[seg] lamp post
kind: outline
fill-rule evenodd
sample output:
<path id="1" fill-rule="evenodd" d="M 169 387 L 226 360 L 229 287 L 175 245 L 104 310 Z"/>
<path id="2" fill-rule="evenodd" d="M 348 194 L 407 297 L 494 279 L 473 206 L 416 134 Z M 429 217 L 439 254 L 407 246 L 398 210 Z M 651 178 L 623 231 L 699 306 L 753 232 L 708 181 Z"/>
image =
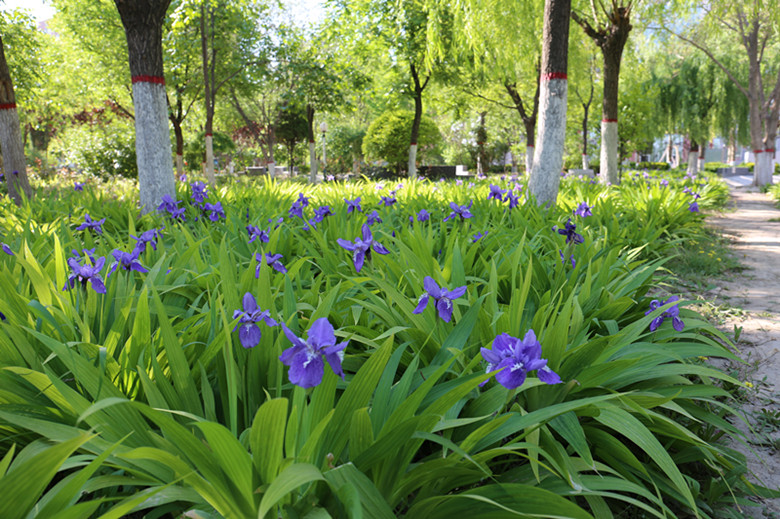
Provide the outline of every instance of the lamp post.
<path id="1" fill-rule="evenodd" d="M 325 169 L 326 159 L 326 134 L 328 126 L 326 122 L 322 122 L 319 127 L 322 134 L 322 171 L 323 179 L 326 179 L 325 173 L 326 173 Z"/>

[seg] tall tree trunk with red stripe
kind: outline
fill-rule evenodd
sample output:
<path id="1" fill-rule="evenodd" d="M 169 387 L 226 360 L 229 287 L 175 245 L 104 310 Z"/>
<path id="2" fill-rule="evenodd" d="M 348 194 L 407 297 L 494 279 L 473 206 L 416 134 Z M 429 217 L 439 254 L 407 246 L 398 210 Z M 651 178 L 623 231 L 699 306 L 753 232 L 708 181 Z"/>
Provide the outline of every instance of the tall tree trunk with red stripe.
<path id="1" fill-rule="evenodd" d="M 18 206 L 22 201 L 22 194 L 28 199 L 32 198 L 32 190 L 26 173 L 26 163 L 18 113 L 16 108 L 14 88 L 5 56 L 2 39 L 0 35 L 0 148 L 2 152 L 2 164 L 4 176 L 9 195 Z"/>
<path id="2" fill-rule="evenodd" d="M 601 182 L 619 184 L 618 159 L 618 92 L 620 68 L 623 51 L 632 27 L 630 21 L 633 0 L 612 0 L 609 5 L 608 20 L 604 25 L 600 23 L 595 10 L 593 10 L 593 25 L 576 12 L 572 12 L 572 17 L 601 50 L 604 64 L 603 73 L 604 86 L 603 90 L 601 136 L 600 172 Z"/>
<path id="3" fill-rule="evenodd" d="M 130 72 L 132 77 L 133 99 L 135 114 L 136 148 L 141 207 L 144 213 L 155 210 L 164 195 L 175 197 L 175 188 L 168 121 L 168 110 L 163 72 L 162 45 L 162 25 L 171 0 L 114 0 L 120 15 L 126 34 Z"/>
<path id="4" fill-rule="evenodd" d="M 556 201 L 562 168 L 566 125 L 569 21 L 571 9 L 571 0 L 545 0 L 540 91 L 539 127 L 532 169 L 529 180 L 529 193 L 536 197 L 537 204 L 552 205 Z"/>

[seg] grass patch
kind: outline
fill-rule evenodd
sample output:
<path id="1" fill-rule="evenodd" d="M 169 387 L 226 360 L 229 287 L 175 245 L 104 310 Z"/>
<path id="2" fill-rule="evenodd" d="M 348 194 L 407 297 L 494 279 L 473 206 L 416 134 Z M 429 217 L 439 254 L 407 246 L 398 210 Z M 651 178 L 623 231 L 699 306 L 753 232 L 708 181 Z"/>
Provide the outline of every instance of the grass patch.
<path id="1" fill-rule="evenodd" d="M 686 282 L 685 284 L 694 285 L 698 288 L 705 288 L 709 285 L 708 278 L 721 277 L 728 274 L 742 271 L 745 267 L 740 264 L 731 248 L 731 242 L 715 230 L 704 228 L 700 234 L 688 240 L 676 247 L 676 255 L 669 263 L 669 268 L 675 276 Z"/>

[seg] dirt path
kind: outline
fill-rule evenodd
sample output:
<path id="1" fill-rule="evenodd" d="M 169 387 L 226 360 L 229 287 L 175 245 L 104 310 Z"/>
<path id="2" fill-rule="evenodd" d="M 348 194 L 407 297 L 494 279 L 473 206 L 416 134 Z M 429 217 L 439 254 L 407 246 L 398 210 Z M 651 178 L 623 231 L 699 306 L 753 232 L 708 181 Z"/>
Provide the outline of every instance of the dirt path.
<path id="1" fill-rule="evenodd" d="M 752 391 L 746 392 L 750 399 L 743 409 L 752 431 L 744 427 L 751 448 L 737 447 L 747 455 L 749 469 L 761 483 L 770 488 L 780 489 L 780 211 L 768 195 L 760 193 L 756 188 L 745 186 L 733 186 L 731 192 L 736 211 L 708 218 L 708 222 L 734 241 L 734 250 L 737 258 L 747 269 L 727 281 L 721 280 L 717 282 L 722 288 L 716 299 L 716 304 L 723 303 L 744 310 L 745 315 L 726 318 L 725 331 L 733 331 L 734 324 L 743 328 L 737 347 L 746 365 L 736 367 L 742 379 L 755 385 Z M 759 507 L 744 509 L 745 517 L 780 519 L 780 499 L 763 500 Z"/>

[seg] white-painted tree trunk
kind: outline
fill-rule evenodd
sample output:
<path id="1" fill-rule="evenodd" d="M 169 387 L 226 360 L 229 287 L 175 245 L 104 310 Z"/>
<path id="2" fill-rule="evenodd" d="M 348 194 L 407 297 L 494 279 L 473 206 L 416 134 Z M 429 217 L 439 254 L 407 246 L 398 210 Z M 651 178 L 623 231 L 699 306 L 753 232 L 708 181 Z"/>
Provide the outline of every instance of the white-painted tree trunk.
<path id="1" fill-rule="evenodd" d="M 205 157 L 205 171 L 207 179 L 209 183 L 212 187 L 215 186 L 216 181 L 215 177 L 214 164 L 213 137 L 211 134 L 206 134 L 205 139 L 206 156 Z"/>
<path id="2" fill-rule="evenodd" d="M 183 160 L 183 156 L 180 154 L 176 154 L 175 161 L 177 176 L 177 178 L 181 178 L 181 177 L 184 173 Z"/>
<path id="3" fill-rule="evenodd" d="M 754 175 L 753 185 L 758 186 L 768 185 L 773 183 L 773 156 L 774 154 L 772 150 L 762 150 L 758 152 L 754 151 L 755 156 Z"/>
<path id="4" fill-rule="evenodd" d="M 526 174 L 530 174 L 534 163 L 534 159 L 535 147 L 532 145 L 526 147 L 525 165 L 526 169 Z"/>
<path id="5" fill-rule="evenodd" d="M 703 171 L 704 169 L 705 159 L 702 157 L 698 157 L 697 162 L 697 171 Z"/>
<path id="6" fill-rule="evenodd" d="M 413 178 L 417 176 L 416 164 L 417 148 L 417 144 L 411 144 L 409 150 L 408 173 L 409 178 Z"/>
<path id="7" fill-rule="evenodd" d="M 141 208 L 144 214 L 156 209 L 164 195 L 176 196 L 168 119 L 167 115 L 168 111 L 165 88 L 163 84 L 137 80 L 133 85 L 133 99 L 135 111 L 136 148 Z"/>
<path id="8" fill-rule="evenodd" d="M 310 169 L 310 183 L 315 183 L 317 175 L 318 167 L 316 156 L 315 142 L 310 140 L 309 145 Z"/>
<path id="9" fill-rule="evenodd" d="M 566 124 L 567 96 L 567 79 L 542 79 L 540 95 L 538 135 L 529 182 L 529 193 L 536 197 L 538 205 L 550 205 L 555 203 L 562 169 Z"/>
<path id="10" fill-rule="evenodd" d="M 582 154 L 582 169 L 586 169 L 585 170 L 589 169 L 589 158 L 587 154 Z"/>
<path id="11" fill-rule="evenodd" d="M 0 108 L 0 145 L 2 149 L 2 166 L 9 195 L 17 204 L 21 204 L 22 196 L 28 197 L 31 191 L 26 171 L 26 164 L 18 112 L 15 106 Z"/>
<path id="12" fill-rule="evenodd" d="M 697 153 L 691 150 L 688 155 L 688 164 L 686 172 L 687 175 L 693 177 L 698 173 L 698 160 Z"/>
<path id="13" fill-rule="evenodd" d="M 606 121 L 602 120 L 601 125 L 600 171 L 601 182 L 615 185 L 619 184 L 618 163 L 618 121 Z"/>
<path id="14" fill-rule="evenodd" d="M 268 173 L 269 178 L 275 178 L 275 166 L 276 168 L 275 162 L 269 162 L 266 167 L 267 175 Z"/>

